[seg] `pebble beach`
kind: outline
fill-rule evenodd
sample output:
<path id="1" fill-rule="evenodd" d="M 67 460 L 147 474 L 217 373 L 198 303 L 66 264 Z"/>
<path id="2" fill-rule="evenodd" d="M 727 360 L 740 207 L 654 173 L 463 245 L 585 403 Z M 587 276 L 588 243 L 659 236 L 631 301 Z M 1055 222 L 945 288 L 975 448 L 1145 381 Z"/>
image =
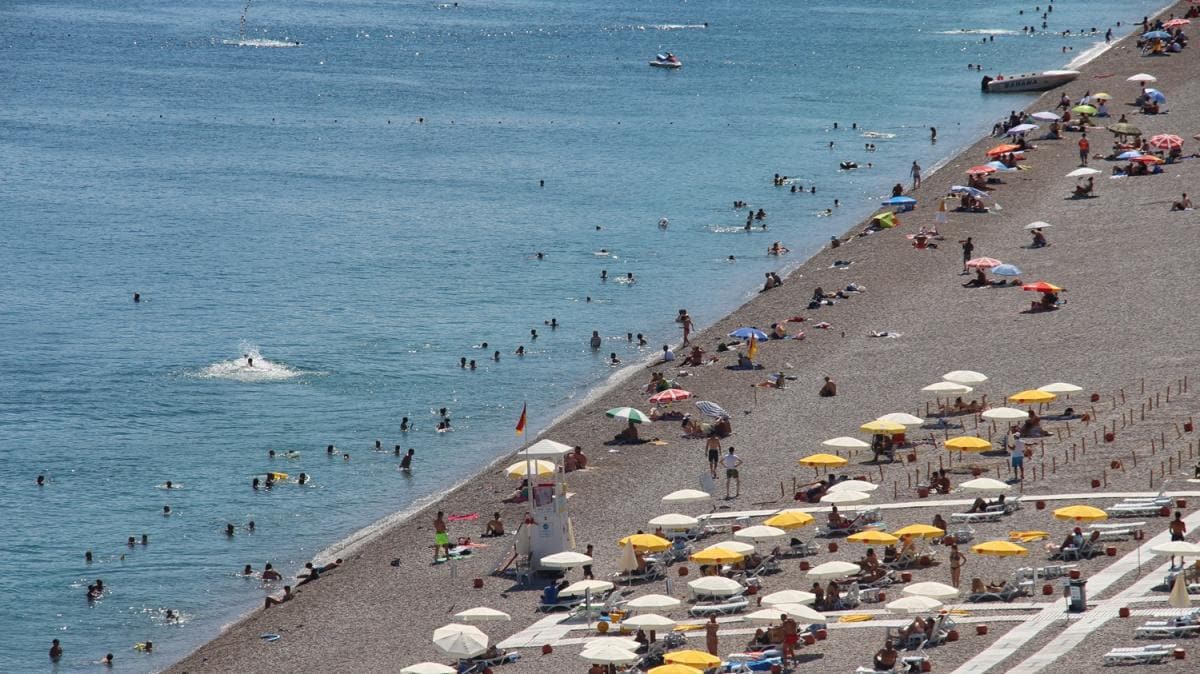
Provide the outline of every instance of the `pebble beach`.
<path id="1" fill-rule="evenodd" d="M 988 213 L 948 212 L 935 249 L 917 249 L 903 236 L 935 224 L 935 203 L 1002 139 L 985 137 L 907 192 L 921 204 L 895 228 L 860 237 L 861 224 L 786 276 L 783 283 L 690 337 L 710 354 L 738 326 L 766 326 L 798 315 L 805 339 L 772 340 L 758 346 L 759 371 L 728 369 L 737 359 L 723 352 L 718 363 L 682 369 L 677 361 L 636 371 L 539 436 L 584 449 L 589 467 L 566 477 L 577 549 L 593 543 L 597 578 L 617 570 L 617 540 L 671 509 L 658 500 L 675 489 L 694 488 L 706 470 L 703 439 L 682 438 L 678 420 L 642 424 L 640 435 L 665 444 L 604 445 L 622 426 L 603 412 L 617 406 L 648 407 L 643 389 L 655 370 L 703 400 L 715 400 L 732 415 L 733 435 L 723 441 L 742 457 L 740 497 L 726 501 L 721 479 L 712 503 L 681 506 L 686 514 L 825 508 L 792 500 L 792 488 L 813 480 L 814 471 L 796 463 L 830 437 L 858 434 L 858 426 L 888 412 L 926 416 L 933 398 L 919 390 L 951 370 L 970 369 L 990 377 L 974 391 L 996 402 L 1014 392 L 1054 382 L 1078 383 L 1084 390 L 1052 405 L 1088 413 L 1089 421 L 1044 422 L 1052 435 L 1035 444 L 1025 480 L 1013 487 L 1026 505 L 1001 521 L 976 525 L 976 541 L 1006 539 L 1011 530 L 1046 530 L 1056 544 L 1068 527 L 1034 505 L 1040 495 L 1115 494 L 1081 501 L 1102 508 L 1127 493 L 1194 492 L 1183 512 L 1190 516 L 1200 502 L 1200 485 L 1186 481 L 1200 455 L 1200 436 L 1181 430 L 1200 409 L 1194 339 L 1200 320 L 1188 306 L 1195 211 L 1171 212 L 1171 203 L 1196 186 L 1200 165 L 1195 159 L 1166 165 L 1161 175 L 1110 179 L 1106 160 L 1088 161 L 1100 170 L 1093 199 L 1070 199 L 1076 180 L 1063 176 L 1080 165 L 1074 132 L 1059 140 L 1035 140 L 1021 171 L 1004 174 Z M 168 670 L 174 672 L 220 672 L 270 667 L 279 671 L 394 671 L 418 661 L 447 661 L 430 643 L 430 633 L 465 608 L 485 605 L 512 614 L 512 621 L 481 626 L 499 644 L 545 617 L 535 610 L 543 582 L 524 585 L 492 573 L 511 556 L 512 536 L 492 540 L 465 560 L 431 566 L 433 512 L 480 513 L 480 521 L 450 523 L 449 536 L 477 539 L 489 514 L 498 509 L 512 530 L 523 515 L 523 506 L 500 503 L 516 485 L 500 471 L 505 458 L 414 516 L 335 554 L 347 562 L 281 606 L 251 613 Z M 1195 47 L 1163 58 L 1143 58 L 1128 36 L 1082 67 L 1078 80 L 1042 95 L 1028 111 L 1052 110 L 1064 91 L 1076 100 L 1087 91 L 1112 93 L 1112 116 L 1124 113 L 1148 135 L 1171 132 L 1188 139 L 1200 129 L 1200 98 Z M 931 468 L 946 467 L 956 485 L 973 474 L 1008 478 L 1007 457 L 948 453 L 939 443 L 959 432 L 989 436 L 990 423 L 969 415 L 953 418 L 963 430 L 915 429 L 909 438 L 934 441 L 915 448 L 915 461 L 874 464 L 869 451 L 853 452 L 840 472 L 877 482 L 870 505 L 909 503 L 884 513 L 888 529 L 961 511 L 962 493 L 921 498 L 915 489 Z M 928 651 L 934 671 L 1031 671 L 1021 663 L 1053 642 L 1059 626 L 1036 633 L 1015 654 L 982 668 L 968 663 L 1020 623 L 995 617 L 1007 613 L 1031 616 L 1063 603 L 1057 584 L 1052 595 L 1021 598 L 1002 610 L 965 610 L 961 639 Z M 1064 306 L 1053 312 L 1027 312 L 1034 294 L 1015 287 L 964 288 L 958 240 L 973 237 L 975 253 L 1019 266 L 1025 283 L 1044 280 L 1066 288 Z M 870 663 L 888 619 L 909 620 L 903 614 L 830 628 L 828 639 L 800 649 L 801 667 L 846 672 Z M 1132 645 L 1139 618 L 1103 620 L 1052 664 L 1062 672 L 1095 671 L 1109 647 Z M 493 669 L 510 673 L 587 671 L 579 640 L 544 654 L 539 644 L 515 649 L 520 660 Z M 1047 563 L 1043 543 L 1033 543 L 1028 557 L 1000 558 L 969 554 L 963 578 L 1004 579 L 1018 567 Z M 1136 72 L 1152 72 L 1171 100 L 1167 115 L 1133 115 L 1138 85 L 1125 79 Z M 1161 575 L 1162 558 L 1148 558 L 1088 599 L 1105 602 L 1149 574 Z M 799 560 L 789 559 L 763 581 L 763 591 L 808 588 Z M 1112 543 L 1117 552 L 1078 563 L 1084 577 L 1097 574 L 1143 544 L 1134 539 Z M 742 651 L 753 625 L 723 618 L 721 652 Z M 685 579 L 672 567 L 663 579 L 618 592 L 686 594 Z M 852 282 L 866 289 L 826 307 L 807 309 L 814 288 L 841 289 Z M 843 542 L 835 553 L 818 537 L 819 552 L 806 562 L 858 559 L 863 547 Z M 1153 671 L 1192 672 L 1200 652 L 1185 640 L 1187 660 L 1170 660 Z M 1026 223 L 1048 221 L 1049 246 L 1031 250 Z M 950 581 L 944 563 L 913 571 L 913 580 Z M 1113 135 L 1100 127 L 1089 131 L 1093 152 L 1107 152 Z M 776 371 L 789 378 L 784 389 L 755 387 Z M 835 398 L 816 395 L 826 375 L 838 384 Z M 1158 599 L 1132 605 L 1136 610 L 1163 608 L 1166 590 L 1158 589 Z M 1166 518 L 1149 518 L 1146 537 L 1165 531 Z M 575 640 L 597 636 L 582 623 L 569 634 Z M 1165 11 L 1181 17 L 1189 5 L 1181 2 Z M 970 623 L 988 624 L 987 634 L 976 634 Z M 665 614 L 689 623 L 682 609 Z"/>

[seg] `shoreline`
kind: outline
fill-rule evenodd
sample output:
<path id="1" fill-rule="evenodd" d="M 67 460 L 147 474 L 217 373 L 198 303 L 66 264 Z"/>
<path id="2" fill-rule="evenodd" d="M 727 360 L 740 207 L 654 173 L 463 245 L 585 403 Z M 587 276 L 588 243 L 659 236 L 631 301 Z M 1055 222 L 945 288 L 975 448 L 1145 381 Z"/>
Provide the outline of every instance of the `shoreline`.
<path id="1" fill-rule="evenodd" d="M 510 459 L 516 450 L 538 439 L 551 436 L 564 426 L 585 416 L 590 406 L 618 390 L 655 361 L 651 359 L 622 368 L 589 390 L 587 394 L 559 414 L 536 435 L 513 441 L 513 446 L 477 471 L 444 490 L 441 495 L 426 497 L 406 508 L 379 519 L 321 550 L 316 558 L 362 554 L 374 544 L 384 545 L 388 537 L 402 535 L 402 530 L 416 524 L 417 516 L 427 512 L 434 506 L 449 502 L 465 492 L 495 479 L 491 474 L 497 466 Z M 723 332 L 717 329 L 739 315 L 745 313 L 777 296 L 769 293 L 770 297 L 757 294 L 751 295 L 720 318 L 696 332 L 695 342 L 707 342 Z M 168 669 L 175 670 L 209 647 L 219 648 L 218 643 L 263 612 L 256 609 L 223 627 L 217 637 L 199 646 Z M 817 271 L 822 257 L 831 250 L 823 244 L 806 257 L 782 267 L 790 286 L 808 271 Z M 938 172 L 961 161 L 975 147 L 991 138 L 985 134 L 982 139 L 952 150 L 926 173 L 922 183 L 931 181 Z M 1104 57 L 1129 38 L 1126 34 L 1109 44 L 1101 43 L 1079 55 L 1077 59 L 1087 56 L 1078 66 L 1082 68 Z M 873 236 L 866 239 L 853 238 L 849 248 L 841 247 L 839 254 L 857 253 L 868 244 L 873 248 L 883 236 Z M 932 212 L 925 209 L 909 215 L 905 227 Z M 865 223 L 859 222 L 838 238 L 853 237 Z M 1043 93 L 1025 109 L 1032 109 L 1047 95 Z M 1154 15 L 1162 14 L 1181 3 L 1171 3 Z M 589 452 L 594 462 L 599 457 Z M 588 479 L 585 472 L 580 479 Z"/>

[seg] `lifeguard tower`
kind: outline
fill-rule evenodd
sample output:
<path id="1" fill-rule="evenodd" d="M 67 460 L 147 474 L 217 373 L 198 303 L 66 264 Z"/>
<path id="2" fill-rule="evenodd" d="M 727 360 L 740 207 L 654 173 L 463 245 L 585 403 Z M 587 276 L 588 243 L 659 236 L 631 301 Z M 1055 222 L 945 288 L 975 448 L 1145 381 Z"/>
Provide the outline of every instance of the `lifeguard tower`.
<path id="1" fill-rule="evenodd" d="M 546 556 L 572 549 L 574 545 L 573 534 L 569 517 L 569 505 L 562 472 L 563 457 L 574 449 L 570 446 L 544 438 L 517 454 L 517 460 L 527 462 L 529 479 L 526 517 L 518 533 L 517 556 L 527 556 L 528 567 L 532 572 L 553 571 L 557 573 L 560 569 L 551 569 L 540 566 L 539 561 Z M 552 463 L 555 469 L 549 474 L 535 469 L 538 461 Z"/>

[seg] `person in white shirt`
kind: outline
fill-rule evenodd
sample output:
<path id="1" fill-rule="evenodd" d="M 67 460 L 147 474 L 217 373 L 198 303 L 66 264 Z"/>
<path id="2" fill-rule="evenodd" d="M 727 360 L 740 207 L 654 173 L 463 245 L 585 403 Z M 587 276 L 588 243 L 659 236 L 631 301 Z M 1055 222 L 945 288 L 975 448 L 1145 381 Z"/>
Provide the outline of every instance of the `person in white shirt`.
<path id="1" fill-rule="evenodd" d="M 663 362 L 669 362 L 675 360 L 675 355 L 668 345 L 663 345 L 663 356 L 662 358 Z"/>
<path id="2" fill-rule="evenodd" d="M 1010 456 L 1011 467 L 1014 478 L 1024 481 L 1024 468 L 1023 464 L 1024 460 L 1025 443 L 1019 432 L 1013 432 L 1012 450 Z"/>
<path id="3" fill-rule="evenodd" d="M 722 459 L 726 474 L 726 498 L 737 498 L 740 494 L 740 481 L 739 468 L 743 461 L 735 453 L 735 448 L 731 446 L 728 450 L 728 454 Z M 730 482 L 736 482 L 736 490 L 732 497 L 730 495 Z"/>

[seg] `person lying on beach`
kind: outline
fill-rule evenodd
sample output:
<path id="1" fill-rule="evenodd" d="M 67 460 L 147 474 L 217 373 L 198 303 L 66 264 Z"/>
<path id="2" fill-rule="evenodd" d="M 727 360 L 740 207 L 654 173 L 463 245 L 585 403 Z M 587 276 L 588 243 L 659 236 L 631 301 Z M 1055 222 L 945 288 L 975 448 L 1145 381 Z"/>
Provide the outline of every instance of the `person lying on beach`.
<path id="1" fill-rule="evenodd" d="M 294 597 L 291 586 L 284 586 L 284 590 L 283 594 L 279 599 L 269 596 L 265 597 L 264 605 L 264 609 L 268 609 L 275 605 L 281 604 L 291 600 Z"/>
<path id="2" fill-rule="evenodd" d="M 1193 206 L 1191 201 L 1187 194 L 1183 192 L 1181 200 L 1173 202 L 1171 209 L 1171 211 L 1177 211 L 1192 210 Z"/>
<path id="3" fill-rule="evenodd" d="M 504 526 L 499 512 L 495 512 L 491 520 L 486 525 L 485 530 L 481 535 L 481 537 L 498 537 L 504 535 Z"/>
<path id="4" fill-rule="evenodd" d="M 683 361 L 683 366 L 701 366 L 707 363 L 711 363 L 719 361 L 718 357 L 714 356 L 705 359 L 706 353 L 700 346 L 693 346 L 691 351 Z"/>
<path id="5" fill-rule="evenodd" d="M 972 579 L 971 588 L 971 594 L 977 594 L 1001 592 L 1005 587 L 1005 582 L 993 583 L 989 583 L 985 584 L 981 578 L 977 577 Z"/>
<path id="6" fill-rule="evenodd" d="M 296 586 L 301 586 L 314 581 L 319 580 L 321 573 L 320 568 L 316 567 L 309 561 L 305 566 L 306 573 L 300 574 L 298 577 L 299 581 Z"/>
<path id="7" fill-rule="evenodd" d="M 655 405 L 650 411 L 648 415 L 652 420 L 673 420 L 685 418 L 685 415 L 681 412 L 662 405 Z"/>
<path id="8" fill-rule="evenodd" d="M 966 512 L 971 513 L 979 513 L 986 512 L 989 507 L 1005 505 L 1005 497 L 1002 493 L 996 501 L 989 503 L 981 497 L 977 497 L 974 501 L 971 508 Z"/>

